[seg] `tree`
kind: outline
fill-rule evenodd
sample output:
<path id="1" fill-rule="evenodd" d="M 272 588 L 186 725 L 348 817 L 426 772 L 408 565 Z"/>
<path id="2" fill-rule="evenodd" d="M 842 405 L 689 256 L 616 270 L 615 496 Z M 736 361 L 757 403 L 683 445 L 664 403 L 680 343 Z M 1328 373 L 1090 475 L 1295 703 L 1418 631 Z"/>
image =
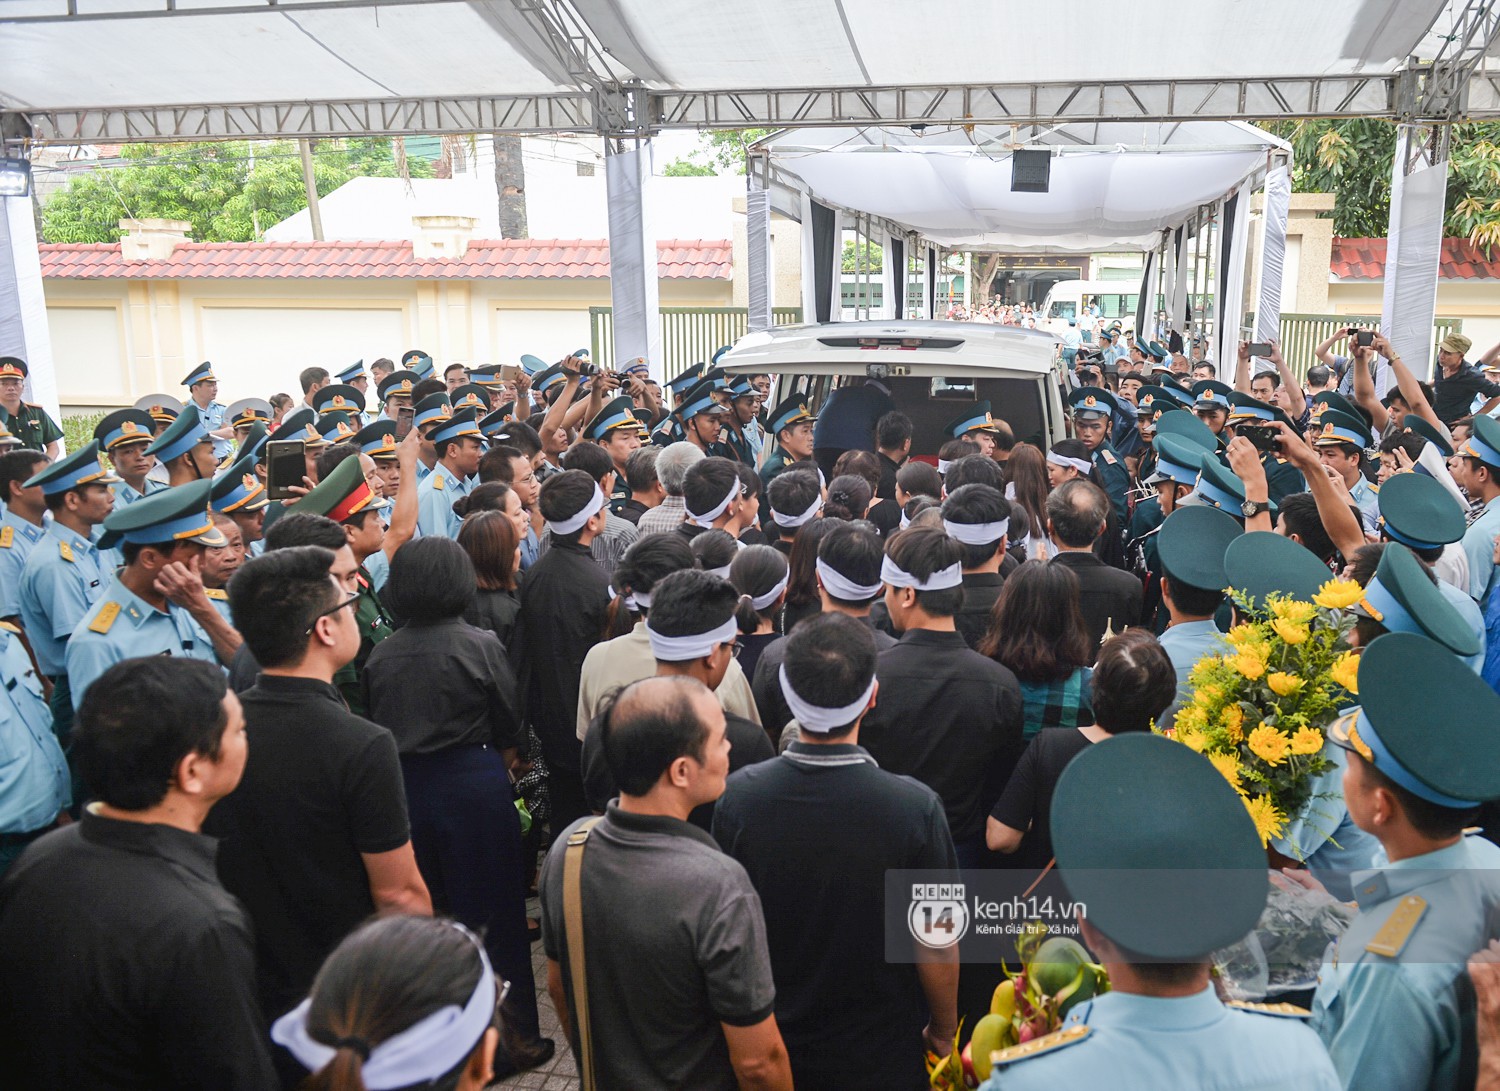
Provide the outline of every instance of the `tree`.
<path id="1" fill-rule="evenodd" d="M 750 128 L 730 130 L 714 130 L 700 134 L 699 147 L 686 156 L 666 165 L 662 172 L 666 176 L 744 175 L 746 156 L 750 145 L 771 133 L 772 129 Z"/>
<path id="2" fill-rule="evenodd" d="M 43 238 L 49 242 L 84 243 L 118 241 L 120 218 L 163 218 L 189 221 L 193 238 L 200 241 L 249 241 L 257 238 L 257 228 L 273 225 L 305 207 L 307 202 L 296 146 L 290 141 L 260 142 L 231 142 L 125 146 L 122 152 L 126 165 L 104 168 L 73 178 L 67 189 L 48 200 L 42 211 Z M 389 138 L 318 141 L 314 148 L 314 175 L 319 196 L 326 195 L 356 176 L 394 177 L 401 173 Z M 411 176 L 430 177 L 432 166 L 419 159 L 407 164 Z"/>
<path id="3" fill-rule="evenodd" d="M 502 239 L 523 239 L 529 237 L 525 189 L 525 176 L 522 145 L 519 138 L 497 134 L 492 135 L 495 164 L 495 179 L 499 205 L 499 222 Z"/>
<path id="4" fill-rule="evenodd" d="M 867 241 L 863 246 L 863 266 L 871 274 L 881 273 L 883 267 L 883 248 Z M 853 274 L 858 270 L 860 258 L 855 241 L 851 239 L 844 242 L 841 263 L 842 273 Z"/>
<path id="5" fill-rule="evenodd" d="M 1263 123 L 1263 127 L 1291 143 L 1294 152 L 1293 185 L 1297 192 L 1331 192 L 1335 194 L 1334 233 L 1344 237 L 1382 237 L 1387 233 L 1396 137 L 1395 124 L 1383 120 L 1353 119 Z M 1464 237 L 1487 252 L 1500 242 L 1500 123 L 1454 125 L 1452 129 L 1444 229 L 1445 235 Z"/>

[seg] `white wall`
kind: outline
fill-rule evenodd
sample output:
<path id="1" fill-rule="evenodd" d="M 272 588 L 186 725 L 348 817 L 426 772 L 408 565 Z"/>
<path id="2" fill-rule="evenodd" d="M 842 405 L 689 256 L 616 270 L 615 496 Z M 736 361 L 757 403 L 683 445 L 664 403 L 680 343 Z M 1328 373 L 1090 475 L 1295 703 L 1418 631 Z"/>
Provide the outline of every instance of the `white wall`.
<path id="1" fill-rule="evenodd" d="M 395 356 L 390 346 L 405 344 L 407 318 L 401 301 L 392 301 L 388 309 L 345 309 L 334 306 L 310 308 L 224 306 L 206 302 L 199 311 L 200 346 L 212 361 L 223 391 L 283 391 L 299 397 L 298 373 L 308 366 L 322 366 L 334 372 L 360 358 L 370 361 L 381 356 Z"/>

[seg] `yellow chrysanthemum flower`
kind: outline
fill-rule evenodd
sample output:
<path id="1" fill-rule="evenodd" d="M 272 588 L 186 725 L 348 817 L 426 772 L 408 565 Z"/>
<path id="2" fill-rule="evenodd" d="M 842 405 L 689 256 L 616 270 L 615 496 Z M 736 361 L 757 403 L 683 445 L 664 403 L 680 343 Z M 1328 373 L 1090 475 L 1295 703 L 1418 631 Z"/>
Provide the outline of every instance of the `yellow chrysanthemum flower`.
<path id="1" fill-rule="evenodd" d="M 1226 707 L 1221 714 L 1221 722 L 1230 740 L 1237 744 L 1243 739 L 1243 709 L 1237 704 L 1233 704 Z"/>
<path id="2" fill-rule="evenodd" d="M 1359 655 L 1354 652 L 1346 652 L 1329 668 L 1329 677 L 1332 681 L 1352 694 L 1358 695 L 1358 675 Z"/>
<path id="3" fill-rule="evenodd" d="M 1203 709 L 1195 706 L 1190 706 L 1179 711 L 1175 720 L 1174 729 L 1179 738 L 1185 732 L 1200 732 L 1205 729 L 1207 721 L 1206 713 Z"/>
<path id="4" fill-rule="evenodd" d="M 1298 756 L 1315 754 L 1321 751 L 1324 743 L 1324 736 L 1318 729 L 1307 727 L 1301 727 L 1293 735 L 1291 741 L 1291 753 Z"/>
<path id="5" fill-rule="evenodd" d="M 1286 817 L 1275 805 L 1268 796 L 1259 795 L 1245 799 L 1245 804 L 1254 824 L 1263 846 L 1268 845 L 1271 838 L 1279 835 L 1286 824 Z"/>
<path id="6" fill-rule="evenodd" d="M 1184 729 L 1179 726 L 1176 735 L 1178 740 L 1196 752 L 1202 752 L 1207 744 L 1207 738 L 1197 729 Z"/>
<path id="7" fill-rule="evenodd" d="M 1303 679 L 1295 675 L 1283 672 L 1272 672 L 1267 679 L 1268 685 L 1277 696 L 1284 697 L 1295 692 L 1303 686 Z"/>
<path id="8" fill-rule="evenodd" d="M 1270 623 L 1273 629 L 1282 640 L 1291 645 L 1299 645 L 1305 642 L 1309 637 L 1310 633 L 1307 626 L 1276 617 Z"/>
<path id="9" fill-rule="evenodd" d="M 1272 726 L 1262 723 L 1249 733 L 1248 746 L 1251 752 L 1262 760 L 1273 766 L 1278 765 L 1285 761 L 1291 749 L 1291 739 L 1285 734 Z"/>
<path id="10" fill-rule="evenodd" d="M 1197 687 L 1194 693 L 1193 704 L 1200 708 L 1207 708 L 1218 702 L 1223 696 L 1222 686 L 1211 683 L 1206 683 Z"/>
<path id="11" fill-rule="evenodd" d="M 1316 608 L 1313 603 L 1298 600 L 1280 599 L 1271 604 L 1272 613 L 1276 618 L 1296 624 L 1305 625 L 1313 619 L 1316 612 Z"/>
<path id="12" fill-rule="evenodd" d="M 1242 623 L 1232 627 L 1225 636 L 1225 640 L 1231 645 L 1238 648 L 1258 643 L 1263 640 L 1263 636 L 1255 625 L 1247 623 Z"/>
<path id="13" fill-rule="evenodd" d="M 1236 754 L 1225 752 L 1206 754 L 1208 759 L 1238 793 L 1245 794 L 1241 782 L 1240 768 Z"/>
<path id="14" fill-rule="evenodd" d="M 1264 675 L 1266 671 L 1266 661 L 1252 650 L 1242 650 L 1235 658 L 1232 664 L 1237 672 L 1248 680 L 1255 681 Z"/>
<path id="15" fill-rule="evenodd" d="M 1220 667 L 1224 661 L 1222 657 L 1214 655 L 1210 655 L 1202 658 L 1190 669 L 1189 682 L 1196 686 L 1201 684 L 1214 673 L 1216 669 Z"/>
<path id="16" fill-rule="evenodd" d="M 1313 600 L 1317 606 L 1333 609 L 1345 609 L 1357 603 L 1363 595 L 1364 589 L 1353 581 L 1334 578 L 1324 583 Z"/>

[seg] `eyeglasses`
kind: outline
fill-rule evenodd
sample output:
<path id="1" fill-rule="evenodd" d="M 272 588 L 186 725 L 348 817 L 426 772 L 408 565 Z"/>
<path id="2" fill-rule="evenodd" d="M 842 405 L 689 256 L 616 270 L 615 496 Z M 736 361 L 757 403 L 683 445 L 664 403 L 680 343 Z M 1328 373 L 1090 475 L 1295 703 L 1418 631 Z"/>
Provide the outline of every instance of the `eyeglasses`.
<path id="1" fill-rule="evenodd" d="M 311 635 L 316 625 L 317 621 L 326 616 L 333 616 L 340 611 L 357 603 L 360 597 L 359 593 L 354 593 L 347 599 L 315 615 L 305 630 L 304 635 Z"/>
<path id="2" fill-rule="evenodd" d="M 737 642 L 724 642 L 720 646 L 727 649 L 734 659 L 739 659 L 745 647 L 740 644 Z"/>

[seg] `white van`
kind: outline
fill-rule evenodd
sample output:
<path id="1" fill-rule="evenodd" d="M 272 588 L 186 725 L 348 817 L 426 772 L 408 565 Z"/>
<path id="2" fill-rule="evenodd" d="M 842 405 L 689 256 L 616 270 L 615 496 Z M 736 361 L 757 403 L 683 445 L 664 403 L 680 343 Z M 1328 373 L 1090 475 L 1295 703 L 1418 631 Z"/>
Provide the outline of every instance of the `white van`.
<path id="1" fill-rule="evenodd" d="M 1126 331 L 1133 330 L 1140 289 L 1127 281 L 1100 281 L 1066 280 L 1057 283 L 1050 289 L 1044 301 L 1038 326 L 1060 337 L 1066 331 L 1070 319 L 1077 319 L 1086 301 L 1099 304 L 1101 321 L 1106 325 L 1115 320 L 1119 320 Z"/>
<path id="2" fill-rule="evenodd" d="M 965 405 L 988 399 L 993 417 L 1006 421 L 1017 440 L 1033 440 L 1045 448 L 1066 436 L 1059 374 L 1054 363 L 1058 338 L 1043 331 L 998 325 L 941 321 L 860 321 L 780 327 L 744 336 L 718 362 L 730 374 L 770 374 L 776 378 L 774 397 L 777 402 L 795 393 L 806 393 L 814 412 L 835 387 L 874 378 L 889 387 L 893 401 L 913 422 L 912 456 L 931 462 L 948 438 L 943 429 L 962 414 Z"/>

